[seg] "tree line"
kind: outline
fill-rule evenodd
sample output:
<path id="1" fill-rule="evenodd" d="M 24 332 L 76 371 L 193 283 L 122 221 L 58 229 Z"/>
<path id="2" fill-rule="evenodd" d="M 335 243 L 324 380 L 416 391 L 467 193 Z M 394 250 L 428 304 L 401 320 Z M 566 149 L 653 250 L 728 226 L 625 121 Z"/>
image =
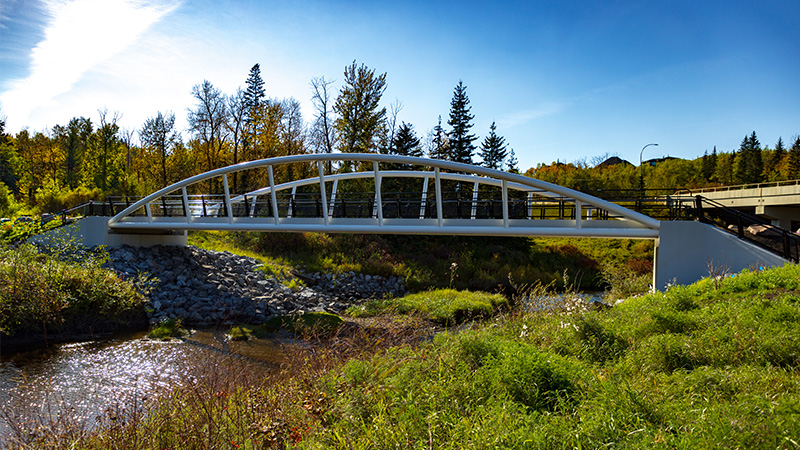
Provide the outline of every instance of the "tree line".
<path id="1" fill-rule="evenodd" d="M 726 152 L 718 152 L 715 146 L 710 154 L 706 151 L 702 157 L 691 160 L 668 158 L 640 167 L 625 163 L 612 165 L 601 164 L 609 155 L 595 158 L 590 162 L 584 160 L 569 164 L 563 163 L 541 164 L 526 171 L 525 175 L 586 192 L 638 190 L 641 175 L 644 179 L 644 188 L 663 190 L 683 188 L 690 189 L 717 186 L 744 185 L 749 184 L 800 179 L 800 135 L 793 136 L 789 149 L 780 137 L 774 147 L 762 146 L 755 131 L 744 137 L 739 148 Z"/>
<path id="2" fill-rule="evenodd" d="M 518 172 L 516 155 L 492 123 L 482 142 L 473 132 L 473 119 L 467 88 L 461 80 L 455 87 L 445 125 L 441 115 L 430 131 L 419 135 L 413 124 L 397 120 L 402 107 L 398 101 L 388 107 L 382 104 L 387 76 L 355 61 L 344 68 L 342 85 L 337 91 L 332 80 L 322 77 L 311 79 L 310 86 L 313 109 L 311 120 L 306 122 L 296 98 L 268 98 L 259 63 L 251 68 L 242 87 L 227 95 L 207 80 L 192 87 L 193 104 L 187 111 L 188 130 L 177 130 L 175 112 L 159 111 L 134 130 L 120 127 L 121 114 L 99 109 L 97 119 L 79 117 L 41 132 L 24 129 L 13 136 L 5 132 L 5 122 L 0 120 L 0 214 L 5 215 L 22 208 L 54 211 L 108 195 L 141 196 L 193 175 L 244 161 L 298 154 L 344 152 L 380 153 L 434 158 Z M 526 171 L 526 175 L 580 190 L 636 189 L 641 174 L 647 189 L 685 188 L 752 183 L 800 178 L 800 137 L 794 137 L 788 149 L 780 138 L 774 148 L 762 147 L 755 132 L 744 137 L 740 148 L 725 153 L 714 150 L 695 160 L 672 159 L 641 168 L 623 164 L 611 166 L 588 162 L 541 164 Z M 231 191 L 240 193 L 268 185 L 264 173 L 233 173 Z M 274 174 L 277 183 L 314 175 L 309 165 L 287 165 Z M 353 170 L 349 165 L 327 165 L 328 172 Z M 209 192 L 220 192 L 222 187 L 211 183 Z"/>
<path id="3" fill-rule="evenodd" d="M 454 89 L 446 130 L 441 117 L 431 131 L 420 137 L 412 124 L 397 121 L 402 104 L 396 102 L 388 108 L 382 105 L 387 76 L 354 61 L 344 69 L 342 87 L 336 91 L 331 80 L 321 77 L 310 80 L 314 116 L 305 122 L 297 99 L 268 98 L 259 63 L 251 68 L 243 87 L 227 95 L 207 80 L 192 87 L 193 106 L 187 110 L 188 129 L 185 134 L 176 128 L 176 114 L 171 111 L 158 111 L 137 129 L 127 129 L 120 126 L 121 114 L 99 109 L 97 120 L 77 116 L 66 123 L 41 132 L 24 129 L 13 136 L 5 132 L 5 121 L 0 122 L 0 198 L 0 214 L 14 202 L 42 209 L 59 209 L 89 199 L 98 199 L 106 195 L 140 196 L 196 174 L 245 161 L 295 154 L 345 152 L 379 153 L 436 158 L 518 172 L 516 157 L 493 123 L 481 145 L 475 145 L 478 137 L 472 133 L 473 118 L 465 85 L 460 80 Z M 240 173 L 233 176 L 231 190 L 241 192 L 267 185 L 257 174 Z M 279 183 L 305 174 L 311 168 L 289 166 L 274 175 Z M 327 171 L 352 170 L 347 165 L 335 166 L 330 164 Z M 210 185 L 211 191 L 219 191 L 220 186 Z"/>

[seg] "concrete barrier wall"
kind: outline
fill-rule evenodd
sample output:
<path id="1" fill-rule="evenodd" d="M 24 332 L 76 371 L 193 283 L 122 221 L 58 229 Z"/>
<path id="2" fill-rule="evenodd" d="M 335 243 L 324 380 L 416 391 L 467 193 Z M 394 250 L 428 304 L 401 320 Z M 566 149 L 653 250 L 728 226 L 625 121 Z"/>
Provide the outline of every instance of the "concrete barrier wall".
<path id="1" fill-rule="evenodd" d="M 654 287 L 659 290 L 664 290 L 669 282 L 683 285 L 690 284 L 709 275 L 713 271 L 715 275 L 723 273 L 733 273 L 749 268 L 782 266 L 789 261 L 711 225 L 698 222 L 682 221 L 665 221 L 660 224 L 660 236 L 657 242 L 654 283 Z"/>
<path id="2" fill-rule="evenodd" d="M 183 246 L 187 245 L 187 235 L 185 231 L 175 231 L 169 234 L 148 234 L 118 233 L 109 232 L 108 225 L 109 217 L 85 217 L 72 224 L 32 237 L 29 242 L 47 244 L 57 240 L 62 241 L 72 239 L 79 241 L 82 246 L 89 248 L 102 245 L 109 247 L 119 247 L 126 245 L 141 247 L 148 247 L 156 245 L 174 245 Z"/>

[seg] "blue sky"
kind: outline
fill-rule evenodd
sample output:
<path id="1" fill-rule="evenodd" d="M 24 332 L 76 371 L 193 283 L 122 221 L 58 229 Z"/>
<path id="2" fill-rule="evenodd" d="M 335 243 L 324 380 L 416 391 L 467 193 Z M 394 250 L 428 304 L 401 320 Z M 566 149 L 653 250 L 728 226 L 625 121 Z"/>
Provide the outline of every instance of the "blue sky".
<path id="1" fill-rule="evenodd" d="M 354 60 L 388 76 L 383 104 L 403 103 L 398 119 L 412 124 L 420 135 L 434 127 L 440 114 L 446 123 L 452 91 L 460 79 L 465 83 L 475 118 L 473 132 L 483 138 L 493 120 L 525 169 L 537 164 L 591 158 L 608 153 L 636 162 L 644 144 L 659 143 L 645 151 L 645 158 L 669 155 L 693 159 L 716 146 L 721 152 L 736 149 L 744 136 L 755 130 L 764 145 L 774 146 L 779 136 L 786 142 L 800 132 L 800 1 L 794 0 L 764 1 L 622 1 L 438 2 L 154 0 L 4 0 L 0 5 L 0 105 L 10 133 L 25 127 L 41 132 L 79 115 L 97 119 L 99 108 L 121 113 L 120 126 L 134 130 L 159 111 L 174 111 L 180 128 L 186 127 L 186 110 L 192 106 L 191 87 L 207 79 L 227 94 L 244 85 L 250 66 L 260 62 L 268 96 L 300 100 L 306 120 L 312 119 L 310 80 L 321 75 L 341 86 L 343 68 Z"/>

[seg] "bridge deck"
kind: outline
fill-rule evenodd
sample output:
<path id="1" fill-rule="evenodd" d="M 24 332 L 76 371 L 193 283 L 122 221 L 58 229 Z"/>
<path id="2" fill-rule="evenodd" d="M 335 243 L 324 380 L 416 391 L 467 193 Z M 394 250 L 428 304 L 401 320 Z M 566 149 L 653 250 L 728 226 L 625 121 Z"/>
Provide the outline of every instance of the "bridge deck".
<path id="1" fill-rule="evenodd" d="M 109 227 L 115 230 L 215 229 L 224 230 L 349 232 L 357 233 L 555 236 L 592 236 L 601 237 L 658 238 L 659 221 L 598 198 L 539 180 L 475 166 L 444 161 L 374 154 L 337 154 L 333 155 L 301 155 L 250 162 L 205 173 L 165 188 L 127 207 L 109 221 Z M 253 168 L 266 168 L 269 173 L 269 186 L 239 194 L 231 194 L 227 174 Z M 315 164 L 319 176 L 278 184 L 274 183 L 274 166 L 298 162 Z M 372 163 L 372 171 L 326 174 L 324 162 L 332 160 L 353 160 Z M 189 194 L 189 188 L 196 192 L 200 183 L 215 179 L 223 188 L 222 194 Z M 342 184 L 358 182 L 359 192 L 341 191 Z M 401 192 L 387 192 L 384 187 L 390 184 L 414 190 Z M 381 170 L 380 163 L 394 167 L 401 163 L 410 170 Z M 456 191 L 444 191 L 445 183 Z"/>

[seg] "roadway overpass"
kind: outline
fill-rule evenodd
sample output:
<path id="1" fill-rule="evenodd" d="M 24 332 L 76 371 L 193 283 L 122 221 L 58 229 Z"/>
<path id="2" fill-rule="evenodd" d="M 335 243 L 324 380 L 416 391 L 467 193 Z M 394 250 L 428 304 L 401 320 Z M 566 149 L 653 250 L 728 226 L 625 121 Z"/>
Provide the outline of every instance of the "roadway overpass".
<path id="1" fill-rule="evenodd" d="M 800 180 L 792 180 L 776 182 L 708 188 L 693 190 L 680 191 L 675 197 L 692 197 L 699 195 L 717 202 L 725 206 L 769 219 L 773 225 L 789 230 L 796 231 L 800 225 Z"/>

